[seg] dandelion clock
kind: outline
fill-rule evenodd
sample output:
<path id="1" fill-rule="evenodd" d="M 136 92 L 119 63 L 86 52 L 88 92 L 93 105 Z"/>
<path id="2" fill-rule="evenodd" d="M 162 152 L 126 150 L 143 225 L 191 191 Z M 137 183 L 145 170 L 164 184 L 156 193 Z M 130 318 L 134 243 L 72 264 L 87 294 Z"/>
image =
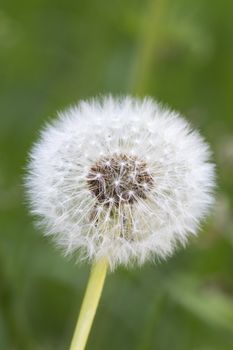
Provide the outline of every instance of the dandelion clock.
<path id="1" fill-rule="evenodd" d="M 77 259 L 92 263 L 92 270 L 71 346 L 71 350 L 84 349 L 102 289 L 107 270 L 113 271 L 117 266 L 141 265 L 148 260 L 159 260 L 169 257 L 178 245 L 185 245 L 189 237 L 196 234 L 202 219 L 207 215 L 213 201 L 214 167 L 210 160 L 210 153 L 208 145 L 198 133 L 178 114 L 148 98 L 140 100 L 129 97 L 115 98 L 109 96 L 104 98 L 85 101 L 58 114 L 58 118 L 51 124 L 46 126 L 42 132 L 40 138 L 31 151 L 26 185 L 32 211 L 37 217 L 44 230 L 45 235 L 50 236 L 66 255 L 75 255 Z"/>

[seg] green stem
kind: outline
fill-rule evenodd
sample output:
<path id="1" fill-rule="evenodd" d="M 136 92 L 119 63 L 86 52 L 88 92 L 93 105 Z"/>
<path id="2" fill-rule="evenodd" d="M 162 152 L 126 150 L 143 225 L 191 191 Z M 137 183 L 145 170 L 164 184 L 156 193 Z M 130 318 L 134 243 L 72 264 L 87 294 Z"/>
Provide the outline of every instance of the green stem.
<path id="1" fill-rule="evenodd" d="M 107 271 L 108 267 L 108 263 L 107 259 L 101 259 L 93 265 L 89 279 L 86 291 L 81 308 L 79 316 L 75 330 L 70 348 L 70 350 L 81 350 L 85 349 L 85 348 L 94 318 L 100 298 L 102 291 Z"/>
<path id="2" fill-rule="evenodd" d="M 148 9 L 144 21 L 145 24 L 142 31 L 139 39 L 138 50 L 136 54 L 136 58 L 132 68 L 130 83 L 130 89 L 134 94 L 141 95 L 145 94 L 146 89 L 148 85 L 149 78 L 152 71 L 152 66 L 154 66 L 159 56 L 159 51 L 161 42 L 160 39 L 162 35 L 164 26 L 164 16 L 166 8 L 166 0 L 151 0 L 149 4 Z"/>

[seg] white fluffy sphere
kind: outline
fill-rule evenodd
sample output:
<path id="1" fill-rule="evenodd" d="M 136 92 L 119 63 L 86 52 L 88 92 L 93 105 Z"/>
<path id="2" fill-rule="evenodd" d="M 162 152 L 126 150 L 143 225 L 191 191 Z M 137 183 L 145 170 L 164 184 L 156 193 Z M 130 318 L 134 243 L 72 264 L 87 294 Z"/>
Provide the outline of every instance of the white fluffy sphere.
<path id="1" fill-rule="evenodd" d="M 207 213 L 213 201 L 212 191 L 214 186 L 214 166 L 209 161 L 210 154 L 208 146 L 197 132 L 192 130 L 189 125 L 179 114 L 168 109 L 148 98 L 140 100 L 129 97 L 115 98 L 109 96 L 99 100 L 95 99 L 83 102 L 58 114 L 58 119 L 44 129 L 39 140 L 32 149 L 26 185 L 33 213 L 37 215 L 47 234 L 53 237 L 56 243 L 68 255 L 79 251 L 78 259 L 96 260 L 102 257 L 107 257 L 112 269 L 121 264 L 142 263 L 151 258 L 163 258 L 171 255 L 178 243 L 185 244 L 189 236 L 196 233 L 200 222 Z"/>

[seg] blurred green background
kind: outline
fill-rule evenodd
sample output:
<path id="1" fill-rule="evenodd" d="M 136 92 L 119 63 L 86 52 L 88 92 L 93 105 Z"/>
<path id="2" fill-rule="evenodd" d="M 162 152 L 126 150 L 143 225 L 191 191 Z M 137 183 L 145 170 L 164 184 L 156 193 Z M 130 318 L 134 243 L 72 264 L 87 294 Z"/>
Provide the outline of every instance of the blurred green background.
<path id="1" fill-rule="evenodd" d="M 233 205 L 233 4 L 231 0 L 162 1 L 120 0 L 116 1 L 98 0 L 83 1 L 67 0 L 3 0 L 0 4 L 0 244 L 0 350 L 55 350 L 68 349 L 89 273 L 89 267 L 76 265 L 64 258 L 40 232 L 34 228 L 24 200 L 23 179 L 28 152 L 42 125 L 59 110 L 80 99 L 103 93 L 149 95 L 182 112 L 202 133 L 212 145 L 218 173 L 217 202 L 211 218 L 205 223 L 199 236 L 191 242 L 187 249 L 178 251 L 173 258 L 156 266 L 150 264 L 140 269 L 131 270 L 119 269 L 108 278 L 87 349 L 136 350 L 233 350 L 233 218 L 231 214 Z"/>

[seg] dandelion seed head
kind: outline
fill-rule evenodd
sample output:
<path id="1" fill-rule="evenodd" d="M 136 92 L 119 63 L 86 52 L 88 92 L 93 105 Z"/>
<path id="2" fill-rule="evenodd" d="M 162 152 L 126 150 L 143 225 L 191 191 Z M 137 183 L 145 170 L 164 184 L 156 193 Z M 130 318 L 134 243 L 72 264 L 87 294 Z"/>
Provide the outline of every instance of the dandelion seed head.
<path id="1" fill-rule="evenodd" d="M 210 161 L 210 153 L 208 145 L 198 133 L 177 113 L 168 109 L 148 98 L 140 100 L 129 97 L 117 98 L 109 97 L 80 102 L 78 105 L 57 114 L 58 118 L 44 129 L 39 140 L 34 146 L 31 152 L 26 185 L 32 211 L 36 215 L 46 234 L 52 237 L 57 245 L 61 247 L 66 255 L 77 254 L 80 260 L 92 261 L 106 256 L 112 269 L 119 265 L 140 264 L 155 258 L 165 258 L 171 255 L 178 244 L 185 245 L 190 235 L 196 234 L 203 218 L 208 214 L 213 202 L 213 192 L 215 181 L 214 166 Z"/>

